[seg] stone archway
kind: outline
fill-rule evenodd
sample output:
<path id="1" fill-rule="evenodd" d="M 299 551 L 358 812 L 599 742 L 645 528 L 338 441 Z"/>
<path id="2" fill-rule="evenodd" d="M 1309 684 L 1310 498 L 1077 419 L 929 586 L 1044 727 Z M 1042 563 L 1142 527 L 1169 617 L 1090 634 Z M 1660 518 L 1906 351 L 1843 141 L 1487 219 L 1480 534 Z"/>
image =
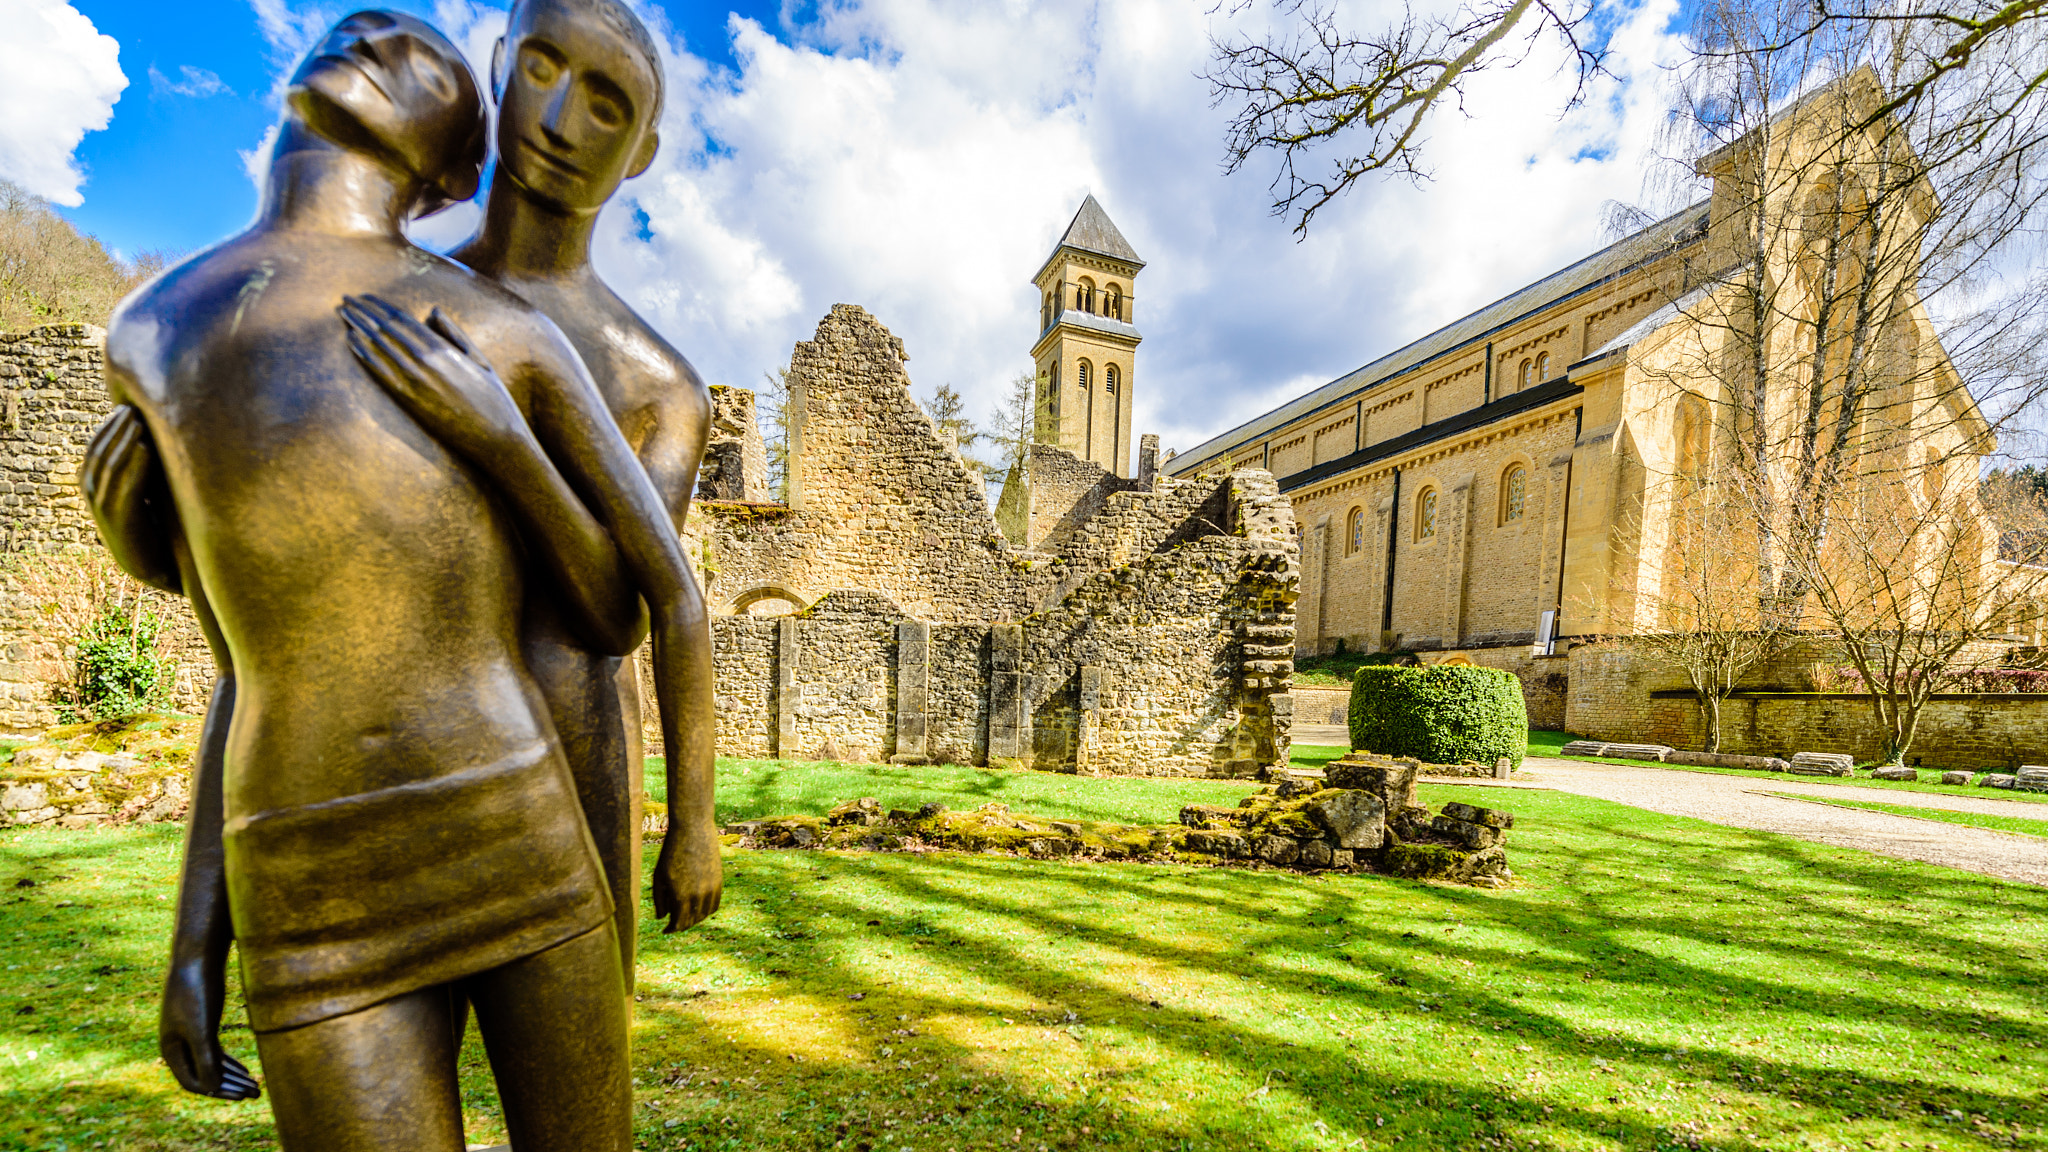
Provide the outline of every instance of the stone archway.
<path id="1" fill-rule="evenodd" d="M 775 601 L 783 601 L 793 606 L 789 612 L 767 612 L 760 615 L 783 615 L 803 612 L 811 606 L 812 600 L 784 586 L 776 585 L 760 585 L 740 593 L 731 599 L 726 612 L 732 615 L 748 615 L 754 606 Z"/>

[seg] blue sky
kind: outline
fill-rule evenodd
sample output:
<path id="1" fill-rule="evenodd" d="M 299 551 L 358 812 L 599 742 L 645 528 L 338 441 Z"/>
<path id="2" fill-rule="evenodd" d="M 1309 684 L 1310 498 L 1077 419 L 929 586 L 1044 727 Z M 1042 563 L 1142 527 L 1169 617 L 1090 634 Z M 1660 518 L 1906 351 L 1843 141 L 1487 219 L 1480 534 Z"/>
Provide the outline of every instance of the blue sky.
<path id="1" fill-rule="evenodd" d="M 838 302 L 861 303 L 906 341 L 919 394 L 950 383 L 983 415 L 1028 361 L 1039 310 L 1030 278 L 1086 193 L 1094 193 L 1148 264 L 1132 294 L 1142 344 L 1132 382 L 1139 430 L 1181 449 L 1335 377 L 1602 246 L 1602 204 L 1638 200 L 1653 166 L 1680 0 L 1613 0 L 1613 72 L 1571 113 L 1568 61 L 1540 40 L 1522 66 L 1486 73 L 1469 91 L 1464 114 L 1442 115 L 1429 129 L 1433 180 L 1365 185 L 1326 212 L 1303 243 L 1267 211 L 1269 164 L 1225 177 L 1219 163 L 1228 109 L 1213 108 L 1200 77 L 1211 36 L 1273 17 L 1268 4 L 1240 11 L 1199 0 L 806 0 L 705 4 L 634 0 L 664 46 L 669 95 L 660 157 L 607 208 L 593 246 L 599 271 L 715 383 L 752 387 Z M 275 90 L 301 49 L 348 6 L 340 0 L 0 0 L 46 20 L 45 40 L 0 40 L 0 106 L 40 100 L 39 111 L 0 123 L 0 177 L 27 182 L 117 251 L 196 250 L 241 228 L 255 206 L 247 165 L 276 117 Z M 504 16 L 489 0 L 403 0 L 484 64 Z M 422 243 L 446 247 L 472 228 L 480 209 L 464 204 L 415 231 Z M 1392 0 L 1344 0 L 1359 23 L 1388 19 Z"/>
<path id="2" fill-rule="evenodd" d="M 120 64 L 129 81 L 107 129 L 87 134 L 76 152 L 91 191 L 80 207 L 60 209 L 80 227 L 126 255 L 153 249 L 196 250 L 237 230 L 251 218 L 256 197 L 241 153 L 256 147 L 278 114 L 275 93 L 280 61 L 248 0 L 75 0 L 74 7 L 120 44 Z M 727 16 L 734 11 L 776 30 L 781 6 L 750 0 L 739 4 L 676 4 L 660 6 L 672 30 L 695 55 L 720 68 L 734 67 Z M 402 2 L 386 5 L 433 18 L 432 3 Z M 213 91 L 205 76 L 216 78 L 221 88 Z"/>

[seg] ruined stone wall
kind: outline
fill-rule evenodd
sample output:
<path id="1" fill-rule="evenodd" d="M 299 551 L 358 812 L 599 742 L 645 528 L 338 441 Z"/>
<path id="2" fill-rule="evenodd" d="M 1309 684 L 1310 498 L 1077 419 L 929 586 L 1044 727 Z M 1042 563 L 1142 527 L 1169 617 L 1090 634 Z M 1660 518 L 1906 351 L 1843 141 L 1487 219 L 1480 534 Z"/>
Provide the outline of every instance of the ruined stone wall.
<path id="1" fill-rule="evenodd" d="M 711 620 L 715 653 L 717 746 L 720 754 L 747 759 L 766 759 L 775 756 L 776 674 L 776 621 L 746 616 L 721 616 Z M 661 735 L 652 690 L 652 669 L 647 663 L 648 645 L 640 652 L 647 745 L 651 750 L 659 745 Z"/>
<path id="2" fill-rule="evenodd" d="M 859 307 L 837 304 L 821 323 L 814 338 L 796 345 L 789 372 L 790 496 L 788 512 L 773 516 L 708 506 L 702 546 L 708 597 L 715 611 L 727 611 L 759 587 L 784 588 L 808 606 L 837 588 L 882 589 L 911 616 L 930 621 L 1020 619 L 1036 603 L 1032 591 L 1058 579 L 1050 570 L 1034 571 L 1014 555 L 988 509 L 984 488 L 911 395 L 901 341 Z"/>
<path id="3" fill-rule="evenodd" d="M 1074 571 L 1087 571 L 1119 567 L 1142 557 L 1204 536 L 1229 534 L 1233 514 L 1234 489 L 1229 484 L 1162 479 L 1157 489 L 1116 491 L 1106 495 L 1090 518 L 1074 526 L 1058 551 Z"/>
<path id="4" fill-rule="evenodd" d="M 36 732 L 58 721 L 54 693 L 69 681 L 77 633 L 100 605 L 114 601 L 131 605 L 140 596 L 143 611 L 159 615 L 166 622 L 157 649 L 176 664 L 172 706 L 182 711 L 203 712 L 215 678 L 211 657 L 185 599 L 141 587 L 121 573 L 102 549 L 76 478 L 91 436 L 110 411 L 103 378 L 103 330 L 85 325 L 59 325 L 0 335 L 0 514 L 5 514 L 4 559 L 0 559 L 0 732 Z"/>
<path id="5" fill-rule="evenodd" d="M 963 764 L 984 764 L 988 762 L 991 670 L 989 625 L 942 624 L 931 626 L 928 709 L 929 757 L 936 762 Z"/>
<path id="6" fill-rule="evenodd" d="M 769 487 L 765 444 L 757 423 L 754 392 L 715 384 L 709 388 L 713 407 L 705 453 L 700 464 L 696 496 L 705 500 L 764 502 L 774 498 Z"/>
<path id="7" fill-rule="evenodd" d="M 54 546 L 96 543 L 91 516 L 76 486 L 78 468 L 91 436 L 113 407 L 106 397 L 103 375 L 104 330 L 84 325 L 59 325 L 0 335 L 0 514 L 6 518 L 4 550 L 49 550 Z"/>
<path id="8" fill-rule="evenodd" d="M 1156 491 L 1116 493 L 1097 519 L 1076 526 L 1073 556 L 1054 557 L 1007 550 L 1024 590 L 1044 593 L 1039 609 L 1011 624 L 985 606 L 979 621 L 930 620 L 899 601 L 897 586 L 835 588 L 792 615 L 723 617 L 717 621 L 720 708 L 766 707 L 763 723 L 720 720 L 720 753 L 734 756 L 1016 765 L 1073 772 L 1243 777 L 1286 759 L 1291 720 L 1292 605 L 1298 580 L 1289 506 L 1263 471 L 1197 481 L 1168 481 Z M 783 538 L 813 515 L 799 509 L 706 507 L 705 550 L 715 560 Z M 889 578 L 918 573 L 918 557 L 901 557 Z M 788 581 L 771 570 L 749 578 L 780 588 Z M 861 579 L 873 570 L 849 564 L 842 577 Z"/>
<path id="9" fill-rule="evenodd" d="M 1122 478 L 1106 468 L 1061 447 L 1039 444 L 1031 446 L 1027 462 L 1027 489 L 1029 497 L 1028 547 L 1067 553 L 1066 541 L 1078 528 L 1098 515 L 1115 493 L 1143 491 L 1150 486 L 1142 481 Z"/>

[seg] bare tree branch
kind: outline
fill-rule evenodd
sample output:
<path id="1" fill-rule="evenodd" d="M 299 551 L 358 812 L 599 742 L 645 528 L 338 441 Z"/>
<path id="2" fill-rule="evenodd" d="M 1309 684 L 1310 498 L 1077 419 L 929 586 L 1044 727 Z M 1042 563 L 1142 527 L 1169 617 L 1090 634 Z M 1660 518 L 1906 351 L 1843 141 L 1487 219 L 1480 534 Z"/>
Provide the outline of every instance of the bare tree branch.
<path id="1" fill-rule="evenodd" d="M 1333 7 L 1320 0 L 1279 0 L 1275 8 L 1293 27 L 1261 38 L 1212 39 L 1212 62 L 1202 76 L 1210 82 L 1213 104 L 1237 103 L 1226 142 L 1225 172 L 1236 172 L 1263 152 L 1279 153 L 1279 170 L 1272 183 L 1274 214 L 1294 217 L 1294 232 L 1304 238 L 1313 216 L 1367 175 L 1385 170 L 1420 179 L 1420 133 L 1431 112 L 1447 101 L 1462 103 L 1465 79 L 1503 60 L 1509 37 L 1519 29 L 1530 41 L 1548 30 L 1570 47 L 1579 83 L 1569 104 L 1575 104 L 1600 66 L 1601 52 L 1582 41 L 1579 31 L 1591 8 L 1574 0 L 1501 0 L 1445 17 L 1420 17 L 1409 7 L 1399 22 L 1368 36 L 1341 29 Z M 1342 137 L 1354 151 L 1328 161 L 1328 173 L 1318 175 L 1323 146 Z"/>

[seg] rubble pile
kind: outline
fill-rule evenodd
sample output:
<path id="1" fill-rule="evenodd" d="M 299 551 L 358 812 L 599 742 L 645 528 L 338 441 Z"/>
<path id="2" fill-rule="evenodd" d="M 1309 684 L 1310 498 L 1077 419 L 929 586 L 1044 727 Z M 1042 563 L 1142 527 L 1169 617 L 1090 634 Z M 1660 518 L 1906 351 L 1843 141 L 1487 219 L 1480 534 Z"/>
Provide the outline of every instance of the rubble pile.
<path id="1" fill-rule="evenodd" d="M 110 721 L 59 726 L 45 731 L 35 742 L 15 750 L 10 763 L 0 767 L 0 826 L 40 826 L 75 829 L 114 824 L 183 820 L 188 804 L 190 764 L 202 723 L 199 718 L 172 714 L 143 714 Z"/>
<path id="2" fill-rule="evenodd" d="M 1436 814 L 1415 801 L 1416 768 L 1361 754 L 1329 764 L 1323 773 L 1284 769 L 1271 784 L 1230 807 L 1198 804 L 1183 808 L 1178 825 L 1139 825 L 1045 818 L 1013 812 L 1002 802 L 958 812 L 933 803 L 914 809 L 886 809 L 872 797 L 836 806 L 823 817 L 793 816 L 737 823 L 724 829 L 729 844 L 756 849 L 827 849 L 882 851 L 963 851 L 1039 858 L 1178 862 L 1243 867 L 1271 866 L 1304 871 L 1362 871 L 1499 888 L 1512 879 L 1503 846 L 1514 819 L 1507 812 L 1448 802 Z"/>

